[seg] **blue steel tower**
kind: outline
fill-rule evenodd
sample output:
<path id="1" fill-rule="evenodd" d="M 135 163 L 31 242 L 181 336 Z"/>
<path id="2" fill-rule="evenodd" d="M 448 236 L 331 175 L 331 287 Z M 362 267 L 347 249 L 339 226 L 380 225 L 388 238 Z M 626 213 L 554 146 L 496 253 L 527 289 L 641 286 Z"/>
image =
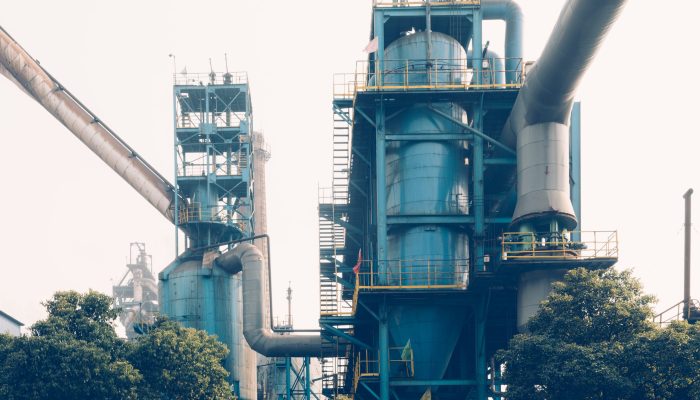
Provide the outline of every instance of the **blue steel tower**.
<path id="1" fill-rule="evenodd" d="M 617 260 L 616 232 L 576 232 L 580 222 L 580 107 L 570 99 L 561 100 L 563 121 L 550 121 L 544 112 L 541 121 L 521 121 L 538 94 L 545 91 L 525 80 L 533 67 L 522 59 L 522 16 L 518 5 L 509 0 L 396 1 L 374 0 L 368 60 L 359 63 L 354 74 L 337 74 L 334 87 L 333 186 L 319 196 L 321 319 L 324 356 L 324 394 L 331 396 L 347 393 L 357 399 L 420 399 L 428 393 L 439 399 L 475 399 L 500 398 L 500 369 L 489 362 L 497 350 L 503 347 L 537 309 L 551 282 L 572 267 L 606 268 Z M 588 60 L 605 31 L 594 26 L 612 20 L 610 8 L 572 0 L 569 6 L 592 16 L 591 36 L 582 39 L 581 60 Z M 586 66 L 553 57 L 541 59 L 546 78 L 561 79 L 559 88 L 569 96 Z M 505 55 L 496 55 L 481 36 L 483 20 L 503 20 L 506 24 Z M 558 76 L 546 68 L 560 62 L 563 72 Z M 573 21 L 564 19 L 563 29 Z M 569 59 L 579 61 L 578 53 Z"/>
<path id="2" fill-rule="evenodd" d="M 253 235 L 254 218 L 252 169 L 253 145 L 251 140 L 252 126 L 252 112 L 249 87 L 245 73 L 232 73 L 193 74 L 176 75 L 173 91 L 175 120 L 174 143 L 177 194 L 174 208 L 179 210 L 174 219 L 176 227 L 176 246 L 180 240 L 179 230 L 185 233 L 185 250 L 159 275 L 162 313 L 186 326 L 204 330 L 217 336 L 231 350 L 224 365 L 230 373 L 231 384 L 239 399 L 256 399 L 256 357 L 242 336 L 241 288 L 240 277 L 223 271 L 212 263 L 218 252 L 221 244 Z"/>

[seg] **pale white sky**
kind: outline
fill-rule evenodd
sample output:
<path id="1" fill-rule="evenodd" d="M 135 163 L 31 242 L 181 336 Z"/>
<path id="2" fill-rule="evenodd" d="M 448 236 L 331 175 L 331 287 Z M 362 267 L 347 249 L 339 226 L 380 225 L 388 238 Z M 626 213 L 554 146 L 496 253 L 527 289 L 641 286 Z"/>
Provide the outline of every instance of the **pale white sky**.
<path id="1" fill-rule="evenodd" d="M 297 327 L 314 327 L 318 316 L 317 187 L 330 184 L 332 73 L 353 71 L 368 40 L 371 0 L 259 1 L 134 1 L 104 2 L 75 0 L 67 1 L 4 2 L 0 24 L 70 90 L 167 177 L 172 178 L 172 61 L 167 54 L 175 53 L 179 70 L 207 71 L 210 56 L 217 70 L 224 70 L 223 53 L 228 53 L 230 70 L 247 70 L 251 80 L 256 128 L 264 131 L 273 150 L 268 167 L 268 220 L 273 242 L 273 282 L 277 316 L 285 310 L 284 290 L 289 280 L 293 284 L 295 320 Z M 621 268 L 633 267 L 649 292 L 658 295 L 662 308 L 682 298 L 683 194 L 688 187 L 700 188 L 696 117 L 700 84 L 695 69 L 700 60 L 694 41 L 700 37 L 700 2 L 677 0 L 673 9 L 657 1 L 630 1 L 578 92 L 583 108 L 583 228 L 587 230 L 620 230 Z M 28 325 L 45 316 L 39 303 L 57 290 L 90 288 L 111 293 L 111 281 L 122 277 L 129 241 L 146 241 L 158 272 L 174 258 L 173 227 L 166 220 L 44 110 L 5 79 L 0 79 L 0 131 L 3 147 L 0 163 L 2 232 L 0 236 L 0 308 Z M 561 0 L 520 0 L 526 17 L 525 58 L 536 60 L 565 1 Z M 485 38 L 502 54 L 503 24 L 490 22 Z M 700 298 L 700 270 L 694 269 L 694 294 Z M 692 246 L 697 260 L 700 246 Z"/>

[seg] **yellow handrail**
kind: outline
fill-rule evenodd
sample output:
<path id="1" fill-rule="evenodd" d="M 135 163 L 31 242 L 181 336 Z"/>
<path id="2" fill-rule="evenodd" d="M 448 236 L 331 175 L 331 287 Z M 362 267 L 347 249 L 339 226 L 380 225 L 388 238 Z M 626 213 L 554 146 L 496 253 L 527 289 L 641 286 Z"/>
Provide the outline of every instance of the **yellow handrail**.
<path id="1" fill-rule="evenodd" d="M 587 260 L 601 258 L 618 258 L 618 242 L 617 231 L 582 231 L 559 234 L 544 233 L 538 234 L 527 232 L 507 232 L 503 234 L 501 244 L 502 260 L 525 259 L 552 259 Z M 577 240 L 572 240 L 577 236 L 581 238 Z"/>
<path id="2" fill-rule="evenodd" d="M 373 7 L 419 7 L 424 6 L 427 4 L 433 7 L 463 5 L 477 5 L 481 4 L 481 0 L 427 0 L 429 1 L 421 0 L 373 0 Z"/>
<path id="3" fill-rule="evenodd" d="M 524 80 L 524 72 L 522 60 L 518 58 L 517 67 L 513 70 L 491 68 L 487 70 L 482 70 L 481 81 L 475 79 L 475 70 L 468 67 L 467 59 L 432 59 L 428 60 L 386 59 L 380 69 L 379 60 L 362 60 L 357 62 L 354 73 L 340 73 L 334 75 L 333 94 L 335 99 L 353 99 L 359 93 L 381 91 L 436 90 L 461 90 L 516 89 L 521 87 Z M 506 75 L 510 72 L 515 73 L 518 81 L 510 83 L 498 83 L 496 76 L 501 74 Z M 504 66 L 510 58 L 491 59 L 492 65 L 496 65 L 495 61 L 503 61 Z M 394 65 L 394 69 L 387 69 Z"/>

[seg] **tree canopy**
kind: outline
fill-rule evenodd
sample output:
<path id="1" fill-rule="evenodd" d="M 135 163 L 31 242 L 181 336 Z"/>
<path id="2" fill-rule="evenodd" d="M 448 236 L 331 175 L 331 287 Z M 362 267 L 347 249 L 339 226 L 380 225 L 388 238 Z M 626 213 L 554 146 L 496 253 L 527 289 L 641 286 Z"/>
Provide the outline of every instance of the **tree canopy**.
<path id="1" fill-rule="evenodd" d="M 509 347 L 497 355 L 505 367 L 504 380 L 508 387 L 508 400 L 543 400 L 547 399 L 576 400 L 601 399 L 667 400 L 700 398 L 700 328 L 683 322 L 676 322 L 665 328 L 656 327 L 651 321 L 654 298 L 643 293 L 641 285 L 628 271 L 621 272 L 611 269 L 600 271 L 578 269 L 568 273 L 561 282 L 555 284 L 551 293 L 541 306 L 540 311 L 528 322 L 528 333 L 516 335 L 510 342 Z"/>
<path id="2" fill-rule="evenodd" d="M 109 296 L 93 291 L 83 294 L 71 291 L 57 293 L 49 300 L 43 303 L 48 313 L 47 318 L 34 324 L 30 329 L 31 335 L 15 338 L 0 334 L 0 398 L 9 400 L 32 399 L 40 400 L 87 399 L 232 399 L 226 378 L 228 374 L 221 364 L 228 352 L 226 346 L 204 332 L 182 327 L 176 323 L 162 319 L 157 322 L 154 328 L 134 342 L 127 342 L 117 337 L 112 324 L 118 313 Z"/>

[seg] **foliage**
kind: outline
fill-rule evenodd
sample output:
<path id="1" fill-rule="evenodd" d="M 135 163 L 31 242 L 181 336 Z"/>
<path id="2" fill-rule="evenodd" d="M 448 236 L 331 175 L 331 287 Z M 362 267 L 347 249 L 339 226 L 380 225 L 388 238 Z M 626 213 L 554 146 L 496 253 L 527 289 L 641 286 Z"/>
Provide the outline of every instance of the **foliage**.
<path id="1" fill-rule="evenodd" d="M 227 399 L 231 397 L 226 378 L 228 374 L 220 362 L 228 353 L 226 346 L 217 341 L 215 337 L 207 335 L 206 332 L 182 327 L 171 321 L 159 320 L 155 329 L 139 339 L 135 349 L 129 358 L 132 362 L 144 375 L 143 393 L 151 397 L 156 392 L 170 399 Z"/>
<path id="2" fill-rule="evenodd" d="M 0 334 L 0 398 L 9 400 L 32 399 L 42 400 L 85 399 L 231 399 L 231 394 L 226 381 L 227 373 L 220 364 L 228 352 L 225 346 L 204 332 L 181 327 L 172 321 L 160 320 L 155 328 L 135 342 L 129 343 L 117 337 L 112 324 L 118 313 L 108 296 L 92 291 L 85 294 L 70 291 L 57 293 L 43 304 L 47 309 L 48 317 L 32 326 L 30 336 L 15 338 Z"/>
<path id="3" fill-rule="evenodd" d="M 505 364 L 504 380 L 508 387 L 508 400 L 533 400 L 556 399 L 569 400 L 608 399 L 661 400 L 700 398 L 700 328 L 683 323 L 677 323 L 665 329 L 658 328 L 651 323 L 653 297 L 644 294 L 640 284 L 628 271 L 620 272 L 613 269 L 598 271 L 579 269 L 568 273 L 562 282 L 555 284 L 551 293 L 535 316 L 528 322 L 528 332 L 514 337 L 506 350 L 499 352 L 499 360 Z"/>

